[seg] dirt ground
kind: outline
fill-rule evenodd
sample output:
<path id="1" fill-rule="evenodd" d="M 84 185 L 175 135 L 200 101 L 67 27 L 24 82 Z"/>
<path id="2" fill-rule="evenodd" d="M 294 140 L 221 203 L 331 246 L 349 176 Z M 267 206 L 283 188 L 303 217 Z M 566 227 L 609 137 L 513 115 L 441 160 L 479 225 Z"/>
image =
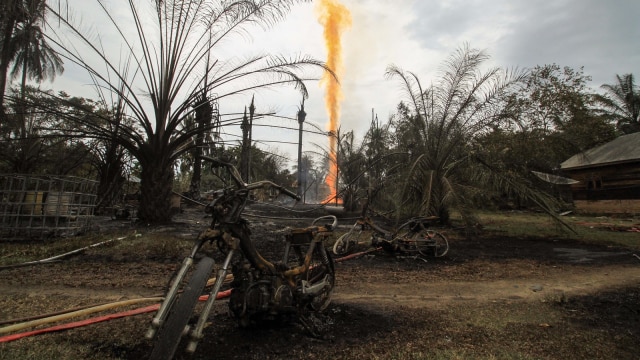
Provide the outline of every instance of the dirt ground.
<path id="1" fill-rule="evenodd" d="M 326 330 L 324 339 L 311 338 L 294 322 L 256 329 L 240 329 L 228 315 L 225 299 L 218 302 L 194 358 L 238 359 L 419 358 L 449 358 L 636 359 L 640 357 L 640 261 L 629 249 L 591 245 L 559 238 L 507 238 L 488 232 L 470 240 L 453 230 L 445 230 L 450 240 L 450 251 L 445 257 L 420 260 L 401 258 L 381 252 L 336 264 L 337 279 L 332 303 L 321 319 Z M 96 248 L 60 262 L 43 265 L 0 270 L 0 321 L 112 301 L 161 295 L 182 258 L 173 251 L 141 254 Z M 152 345 L 143 337 L 153 312 L 89 326 L 0 344 L 0 359 L 21 358 L 87 358 L 89 354 L 97 359 L 144 359 Z M 151 240 L 157 234 L 192 239 L 207 223 L 200 213 L 185 211 L 172 226 L 149 228 L 123 221 L 105 219 L 96 226 L 102 232 L 131 229 Z M 295 223 L 253 218 L 252 224 L 259 248 L 272 257 L 282 240 L 282 224 L 296 227 Z M 353 221 L 345 219 L 337 232 L 344 232 Z M 219 264 L 220 257 L 213 248 L 211 252 Z M 40 348 L 48 354 L 34 355 Z"/>

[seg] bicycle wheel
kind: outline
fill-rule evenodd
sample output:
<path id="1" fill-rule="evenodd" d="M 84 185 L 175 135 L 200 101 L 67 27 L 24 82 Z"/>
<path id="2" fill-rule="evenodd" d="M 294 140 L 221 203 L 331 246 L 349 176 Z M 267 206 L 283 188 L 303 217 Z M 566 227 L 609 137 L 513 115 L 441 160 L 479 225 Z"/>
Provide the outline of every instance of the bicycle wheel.
<path id="1" fill-rule="evenodd" d="M 205 257 L 199 261 L 189 282 L 183 290 L 183 292 L 176 301 L 164 322 L 159 329 L 157 337 L 149 359 L 154 360 L 166 359 L 168 360 L 172 359 L 175 352 L 200 295 L 201 295 L 214 266 L 214 260 L 208 257 Z"/>
<path id="2" fill-rule="evenodd" d="M 415 239 L 417 248 L 420 254 L 426 256 L 441 257 L 445 255 L 449 250 L 449 246 L 448 242 L 446 238 L 443 234 L 433 230 L 422 230 Z"/>
<path id="3" fill-rule="evenodd" d="M 319 312 L 327 308 L 331 301 L 331 298 L 335 282 L 335 271 L 334 262 L 331 256 L 320 243 L 314 249 L 312 256 L 309 270 L 304 275 L 310 286 L 312 286 L 326 279 L 330 283 L 321 292 L 312 298 L 308 305 L 311 310 Z"/>

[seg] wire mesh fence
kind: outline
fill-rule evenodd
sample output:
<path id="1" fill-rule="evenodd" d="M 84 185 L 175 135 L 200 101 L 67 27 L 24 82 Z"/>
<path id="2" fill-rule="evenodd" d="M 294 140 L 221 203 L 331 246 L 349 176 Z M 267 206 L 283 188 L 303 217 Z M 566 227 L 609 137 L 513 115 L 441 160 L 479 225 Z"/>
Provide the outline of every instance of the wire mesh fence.
<path id="1" fill-rule="evenodd" d="M 60 236 L 73 236 L 86 230 L 90 226 L 96 201 L 97 182 L 77 177 L 63 176 L 38 176 L 13 174 L 5 175 L 0 173 L 0 238 L 10 240 L 39 239 Z"/>

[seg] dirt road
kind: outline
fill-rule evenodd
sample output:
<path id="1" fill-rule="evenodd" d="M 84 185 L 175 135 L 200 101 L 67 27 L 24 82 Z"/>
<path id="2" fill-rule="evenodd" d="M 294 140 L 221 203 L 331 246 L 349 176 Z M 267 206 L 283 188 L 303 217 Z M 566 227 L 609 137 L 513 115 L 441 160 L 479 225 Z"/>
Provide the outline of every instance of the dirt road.
<path id="1" fill-rule="evenodd" d="M 470 240 L 450 233 L 450 252 L 444 257 L 423 261 L 392 256 L 382 252 L 336 264 L 337 281 L 333 301 L 325 317 L 332 337 L 326 341 L 307 338 L 299 328 L 289 326 L 254 330 L 240 330 L 227 313 L 225 300 L 218 303 L 207 331 L 195 358 L 205 358 L 214 351 L 221 359 L 366 358 L 392 358 L 405 355 L 418 358 L 434 351 L 445 351 L 452 359 L 485 354 L 490 358 L 497 348 L 507 352 L 518 342 L 517 353 L 536 358 L 624 358 L 639 350 L 631 345 L 640 333 L 640 325 L 637 304 L 640 299 L 640 260 L 629 250 L 559 239 L 483 237 Z M 180 257 L 128 253 L 125 246 L 111 249 L 93 249 L 81 255 L 55 263 L 0 271 L 0 320 L 19 318 L 86 305 L 162 294 L 172 273 L 179 266 Z M 0 360 L 40 352 L 63 351 L 60 344 L 64 344 L 64 353 L 56 358 L 135 359 L 145 357 L 151 345 L 142 338 L 153 314 L 149 314 L 5 345 Z M 584 332 L 582 325 L 572 325 L 572 315 L 579 321 L 594 316 L 606 342 L 611 332 L 624 338 L 611 337 L 610 344 L 595 343 L 605 349 L 599 356 L 583 346 L 596 335 Z M 500 318 L 524 312 L 521 328 L 514 329 L 513 321 L 505 322 L 500 329 L 482 327 L 466 315 L 473 311 L 491 314 L 493 324 L 501 322 Z M 267 255 L 275 255 L 281 232 L 269 237 L 263 237 L 259 244 Z M 582 296 L 592 299 L 566 310 L 546 307 L 549 303 L 562 304 Z M 552 325 L 549 334 L 539 332 L 538 323 L 547 324 L 549 312 L 558 312 L 553 319 L 564 326 Z M 180 236 L 192 232 L 190 225 L 171 230 Z M 525 345 L 545 340 L 550 348 Z M 599 316 L 620 319 L 613 322 L 600 320 Z M 574 345 L 576 337 L 583 345 Z M 265 224 L 261 231 L 274 224 Z"/>

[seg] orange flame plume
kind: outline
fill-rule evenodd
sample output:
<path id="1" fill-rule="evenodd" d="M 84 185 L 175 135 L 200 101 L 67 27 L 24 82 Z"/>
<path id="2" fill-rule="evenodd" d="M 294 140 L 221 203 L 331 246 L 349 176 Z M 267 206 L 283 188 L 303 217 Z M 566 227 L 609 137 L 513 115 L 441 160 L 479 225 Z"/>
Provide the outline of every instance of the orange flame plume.
<path id="1" fill-rule="evenodd" d="M 343 70 L 341 34 L 351 25 L 351 15 L 348 9 L 336 0 L 320 0 L 317 4 L 316 10 L 318 17 L 318 21 L 324 26 L 324 34 L 325 46 L 327 50 L 327 59 L 326 64 L 339 77 L 341 77 Z M 339 83 L 330 74 L 325 73 L 321 82 L 325 89 L 325 104 L 329 117 L 329 130 L 331 135 L 329 138 L 329 151 L 330 169 L 325 181 L 329 185 L 330 193 L 323 203 L 331 201 L 335 199 L 338 203 L 337 194 L 337 179 L 338 175 L 337 152 L 337 130 L 339 125 L 340 105 L 343 95 Z"/>

